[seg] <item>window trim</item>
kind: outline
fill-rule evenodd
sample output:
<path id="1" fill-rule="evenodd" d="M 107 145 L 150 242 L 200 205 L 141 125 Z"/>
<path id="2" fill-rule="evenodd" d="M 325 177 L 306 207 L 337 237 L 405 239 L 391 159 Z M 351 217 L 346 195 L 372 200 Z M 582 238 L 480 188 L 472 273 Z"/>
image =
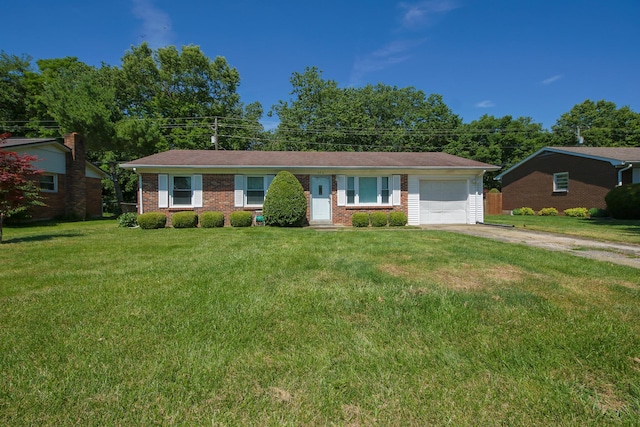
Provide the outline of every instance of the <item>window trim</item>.
<path id="1" fill-rule="evenodd" d="M 169 207 L 173 208 L 175 207 L 179 208 L 186 207 L 193 207 L 194 203 L 194 179 L 192 175 L 169 175 Z M 175 179 L 178 178 L 188 178 L 190 186 L 189 190 L 191 194 L 190 195 L 190 202 L 185 204 L 176 204 L 174 201 Z M 179 190 L 186 192 L 187 188 L 183 190 Z"/>
<path id="2" fill-rule="evenodd" d="M 234 176 L 234 206 L 241 208 L 262 208 L 268 191 L 268 189 L 275 176 L 274 174 L 254 174 L 239 174 Z M 262 203 L 256 204 L 255 203 L 249 204 L 248 199 L 248 182 L 250 178 L 261 178 L 263 181 L 263 189 L 264 195 Z"/>
<path id="3" fill-rule="evenodd" d="M 566 172 L 553 173 L 553 192 L 568 192 L 569 188 L 569 174 L 570 173 Z M 560 185 L 559 181 L 560 182 L 564 182 L 564 185 Z"/>
<path id="4" fill-rule="evenodd" d="M 41 174 L 38 181 L 38 185 L 39 189 L 41 192 L 52 193 L 57 193 L 58 191 L 58 174 L 44 173 L 42 174 Z M 53 189 L 43 188 L 42 185 L 43 184 L 42 179 L 44 177 L 51 177 L 52 179 Z M 51 184 L 48 181 L 47 184 Z"/>
<path id="5" fill-rule="evenodd" d="M 393 206 L 392 190 L 391 186 L 392 180 L 392 175 L 350 175 L 346 177 L 345 196 L 345 206 L 352 207 L 381 206 Z M 360 178 L 376 178 L 376 202 L 368 202 L 360 203 Z M 382 194 L 383 190 L 383 178 L 387 178 L 387 202 L 383 202 Z M 353 183 L 353 189 L 349 188 L 351 183 Z M 353 190 L 353 194 L 349 193 Z M 350 199 L 354 199 L 351 203 Z"/>

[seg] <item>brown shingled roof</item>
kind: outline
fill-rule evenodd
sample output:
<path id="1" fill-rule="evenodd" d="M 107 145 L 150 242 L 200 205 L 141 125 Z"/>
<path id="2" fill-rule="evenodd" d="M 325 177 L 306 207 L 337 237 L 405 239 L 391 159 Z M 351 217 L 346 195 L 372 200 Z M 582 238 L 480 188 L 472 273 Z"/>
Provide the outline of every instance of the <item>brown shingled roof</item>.
<path id="1" fill-rule="evenodd" d="M 378 168 L 471 168 L 497 170 L 496 166 L 440 152 L 309 152 L 287 151 L 231 151 L 199 150 L 170 150 L 122 164 L 122 168 L 145 167 L 208 167 L 215 168 L 248 167 L 285 167 L 316 168 L 327 167 L 348 168 L 352 167 L 359 168 L 367 167 Z"/>
<path id="2" fill-rule="evenodd" d="M 640 147 L 548 147 L 554 150 L 562 151 L 591 157 L 596 157 L 604 159 L 618 160 L 622 162 L 640 162 Z"/>

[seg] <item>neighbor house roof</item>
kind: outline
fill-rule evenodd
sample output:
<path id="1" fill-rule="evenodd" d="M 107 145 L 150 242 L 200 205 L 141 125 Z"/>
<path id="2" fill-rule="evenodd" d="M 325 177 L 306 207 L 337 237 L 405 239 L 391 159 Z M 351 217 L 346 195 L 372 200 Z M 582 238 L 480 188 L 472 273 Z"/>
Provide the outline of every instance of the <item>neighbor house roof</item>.
<path id="1" fill-rule="evenodd" d="M 615 167 L 623 167 L 630 164 L 640 164 L 640 147 L 544 147 L 529 156 L 520 162 L 498 175 L 495 179 L 499 180 L 504 176 L 528 161 L 533 158 L 544 152 L 564 154 L 579 157 L 593 159 L 608 162 Z"/>
<path id="2" fill-rule="evenodd" d="M 0 143 L 0 149 L 10 150 L 15 149 L 22 151 L 37 147 L 52 145 L 61 150 L 67 152 L 71 152 L 71 149 L 55 138 L 17 138 L 13 137 L 5 140 L 4 142 Z M 109 176 L 97 166 L 87 160 L 85 166 L 104 179 Z"/>
<path id="3" fill-rule="evenodd" d="M 500 167 L 439 152 L 313 152 L 291 151 L 257 151 L 193 150 L 171 150 L 125 163 L 119 166 L 126 168 L 154 169 L 163 167 L 170 168 L 210 168 L 221 169 L 244 168 L 303 168 L 307 169 L 326 168 L 353 169 L 372 168 L 406 168 L 410 169 L 439 168 L 449 169 L 453 168 L 487 170 L 498 170 Z"/>

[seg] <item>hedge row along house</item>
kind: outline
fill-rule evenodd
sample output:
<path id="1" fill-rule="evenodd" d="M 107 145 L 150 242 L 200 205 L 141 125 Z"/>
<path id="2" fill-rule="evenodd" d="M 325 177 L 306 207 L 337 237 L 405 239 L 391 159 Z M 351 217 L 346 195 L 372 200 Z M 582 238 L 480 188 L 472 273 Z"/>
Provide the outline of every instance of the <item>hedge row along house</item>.
<path id="1" fill-rule="evenodd" d="M 27 154 L 38 157 L 32 166 L 44 172 L 38 177 L 42 200 L 45 206 L 37 206 L 29 208 L 27 212 L 31 220 L 44 220 L 67 217 L 83 219 L 101 217 L 103 213 L 102 206 L 102 180 L 109 177 L 101 169 L 86 160 L 84 139 L 77 132 L 65 135 L 63 144 L 57 138 L 24 138 L 14 137 L 6 139 L 0 148 L 20 154 Z"/>
<path id="2" fill-rule="evenodd" d="M 268 151 L 171 150 L 121 164 L 121 168 L 134 170 L 139 178 L 138 213 L 161 211 L 169 217 L 174 212 L 190 210 L 197 212 L 220 211 L 227 217 L 233 211 L 244 210 L 260 213 L 271 180 L 282 170 L 290 171 L 301 183 L 308 201 L 307 223 L 312 224 L 351 224 L 351 217 L 354 212 L 401 211 L 407 214 L 409 225 L 454 223 L 473 224 L 484 219 L 483 194 L 483 176 L 486 171 L 496 171 L 499 167 L 443 153 L 423 152 L 418 153 L 384 152 L 303 152 Z"/>
<path id="3" fill-rule="evenodd" d="M 561 212 L 566 209 L 580 207 L 589 208 L 606 208 L 605 195 L 612 189 L 623 184 L 640 183 L 640 147 L 577 147 L 544 147 L 495 177 L 502 182 L 502 198 L 503 210 L 508 211 L 523 207 L 529 207 L 536 211 L 552 206 Z"/>

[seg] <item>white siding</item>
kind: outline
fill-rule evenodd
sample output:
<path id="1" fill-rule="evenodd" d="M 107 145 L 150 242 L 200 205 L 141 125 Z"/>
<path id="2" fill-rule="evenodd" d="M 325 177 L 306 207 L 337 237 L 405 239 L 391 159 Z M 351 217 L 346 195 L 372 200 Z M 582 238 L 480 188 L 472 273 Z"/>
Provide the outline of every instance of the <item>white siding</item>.
<path id="1" fill-rule="evenodd" d="M 33 164 L 37 169 L 41 169 L 47 173 L 66 174 L 66 153 L 60 149 L 55 148 L 51 146 L 43 146 L 41 147 L 17 147 L 11 150 L 21 154 L 27 153 L 36 157 L 38 160 L 34 161 Z"/>
<path id="2" fill-rule="evenodd" d="M 420 225 L 420 216 L 419 183 L 419 177 L 415 176 L 408 176 L 408 225 Z"/>

